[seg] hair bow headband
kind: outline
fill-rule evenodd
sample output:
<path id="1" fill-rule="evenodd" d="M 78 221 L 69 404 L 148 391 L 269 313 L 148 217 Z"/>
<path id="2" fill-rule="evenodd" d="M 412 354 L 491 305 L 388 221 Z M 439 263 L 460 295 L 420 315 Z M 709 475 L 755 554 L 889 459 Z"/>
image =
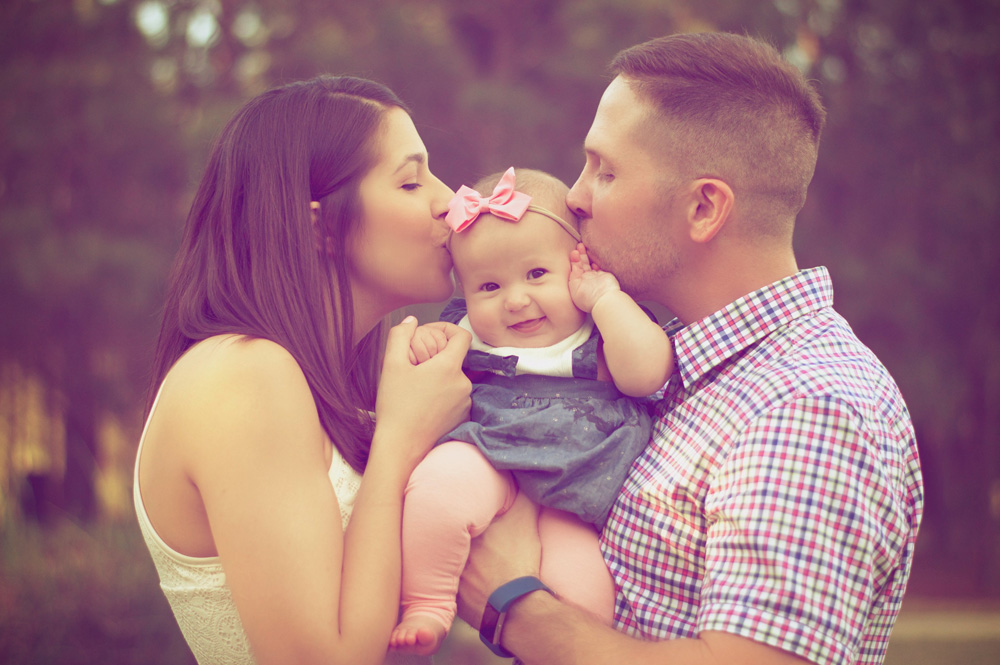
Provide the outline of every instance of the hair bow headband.
<path id="1" fill-rule="evenodd" d="M 511 166 L 504 174 L 489 197 L 483 197 L 475 190 L 465 185 L 461 186 L 449 203 L 449 211 L 445 218 L 448 225 L 457 233 L 466 229 L 483 213 L 489 213 L 499 218 L 514 222 L 519 221 L 527 211 L 536 212 L 555 221 L 576 240 L 580 242 L 581 238 L 577 230 L 559 216 L 539 206 L 531 204 L 531 196 L 515 190 L 515 170 Z"/>

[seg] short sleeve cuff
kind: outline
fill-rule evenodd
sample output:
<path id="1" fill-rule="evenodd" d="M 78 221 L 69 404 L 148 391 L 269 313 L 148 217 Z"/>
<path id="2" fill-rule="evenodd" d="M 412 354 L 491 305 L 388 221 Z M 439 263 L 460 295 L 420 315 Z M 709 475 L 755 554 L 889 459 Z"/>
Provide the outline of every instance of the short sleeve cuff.
<path id="1" fill-rule="evenodd" d="M 718 631 L 736 635 L 786 651 L 820 665 L 840 665 L 854 662 L 856 654 L 844 644 L 813 626 L 762 610 L 735 605 L 714 605 L 703 607 L 697 631 Z"/>

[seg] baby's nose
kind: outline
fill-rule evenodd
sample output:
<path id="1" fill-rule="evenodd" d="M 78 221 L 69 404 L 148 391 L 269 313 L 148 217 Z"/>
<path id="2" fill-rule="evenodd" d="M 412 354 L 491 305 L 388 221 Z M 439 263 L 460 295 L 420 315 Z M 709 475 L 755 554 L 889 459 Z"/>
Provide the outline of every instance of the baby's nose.
<path id="1" fill-rule="evenodd" d="M 514 291 L 509 293 L 505 301 L 506 309 L 511 312 L 519 310 L 527 306 L 531 299 L 522 291 Z"/>

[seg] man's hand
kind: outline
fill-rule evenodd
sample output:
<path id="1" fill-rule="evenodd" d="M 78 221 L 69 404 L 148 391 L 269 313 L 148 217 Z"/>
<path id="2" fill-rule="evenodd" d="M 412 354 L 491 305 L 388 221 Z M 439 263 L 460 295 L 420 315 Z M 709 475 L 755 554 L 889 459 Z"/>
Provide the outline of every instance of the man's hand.
<path id="1" fill-rule="evenodd" d="M 459 615 L 473 627 L 478 628 L 481 622 L 482 613 L 490 594 L 501 585 L 518 577 L 539 575 L 541 550 L 537 527 L 538 517 L 538 506 L 520 493 L 511 507 L 504 515 L 493 521 L 485 533 L 472 541 L 469 559 L 461 578 L 458 602 Z"/>
<path id="2" fill-rule="evenodd" d="M 613 274 L 601 270 L 597 264 L 590 261 L 585 245 L 581 243 L 570 253 L 571 268 L 569 279 L 569 290 L 575 305 L 582 311 L 591 312 L 599 299 L 607 293 L 621 291 L 618 280 Z"/>

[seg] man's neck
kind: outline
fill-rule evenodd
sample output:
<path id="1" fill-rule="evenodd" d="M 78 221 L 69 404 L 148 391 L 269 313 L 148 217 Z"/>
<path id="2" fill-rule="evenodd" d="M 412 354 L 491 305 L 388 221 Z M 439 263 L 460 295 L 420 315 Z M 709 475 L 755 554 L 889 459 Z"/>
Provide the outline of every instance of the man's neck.
<path id="1" fill-rule="evenodd" d="M 743 251 L 706 255 L 693 261 L 671 279 L 669 284 L 665 284 L 662 299 L 657 299 L 685 324 L 696 322 L 726 307 L 735 301 L 757 290 L 797 273 L 798 267 L 791 249 L 770 252 L 744 248 Z"/>

